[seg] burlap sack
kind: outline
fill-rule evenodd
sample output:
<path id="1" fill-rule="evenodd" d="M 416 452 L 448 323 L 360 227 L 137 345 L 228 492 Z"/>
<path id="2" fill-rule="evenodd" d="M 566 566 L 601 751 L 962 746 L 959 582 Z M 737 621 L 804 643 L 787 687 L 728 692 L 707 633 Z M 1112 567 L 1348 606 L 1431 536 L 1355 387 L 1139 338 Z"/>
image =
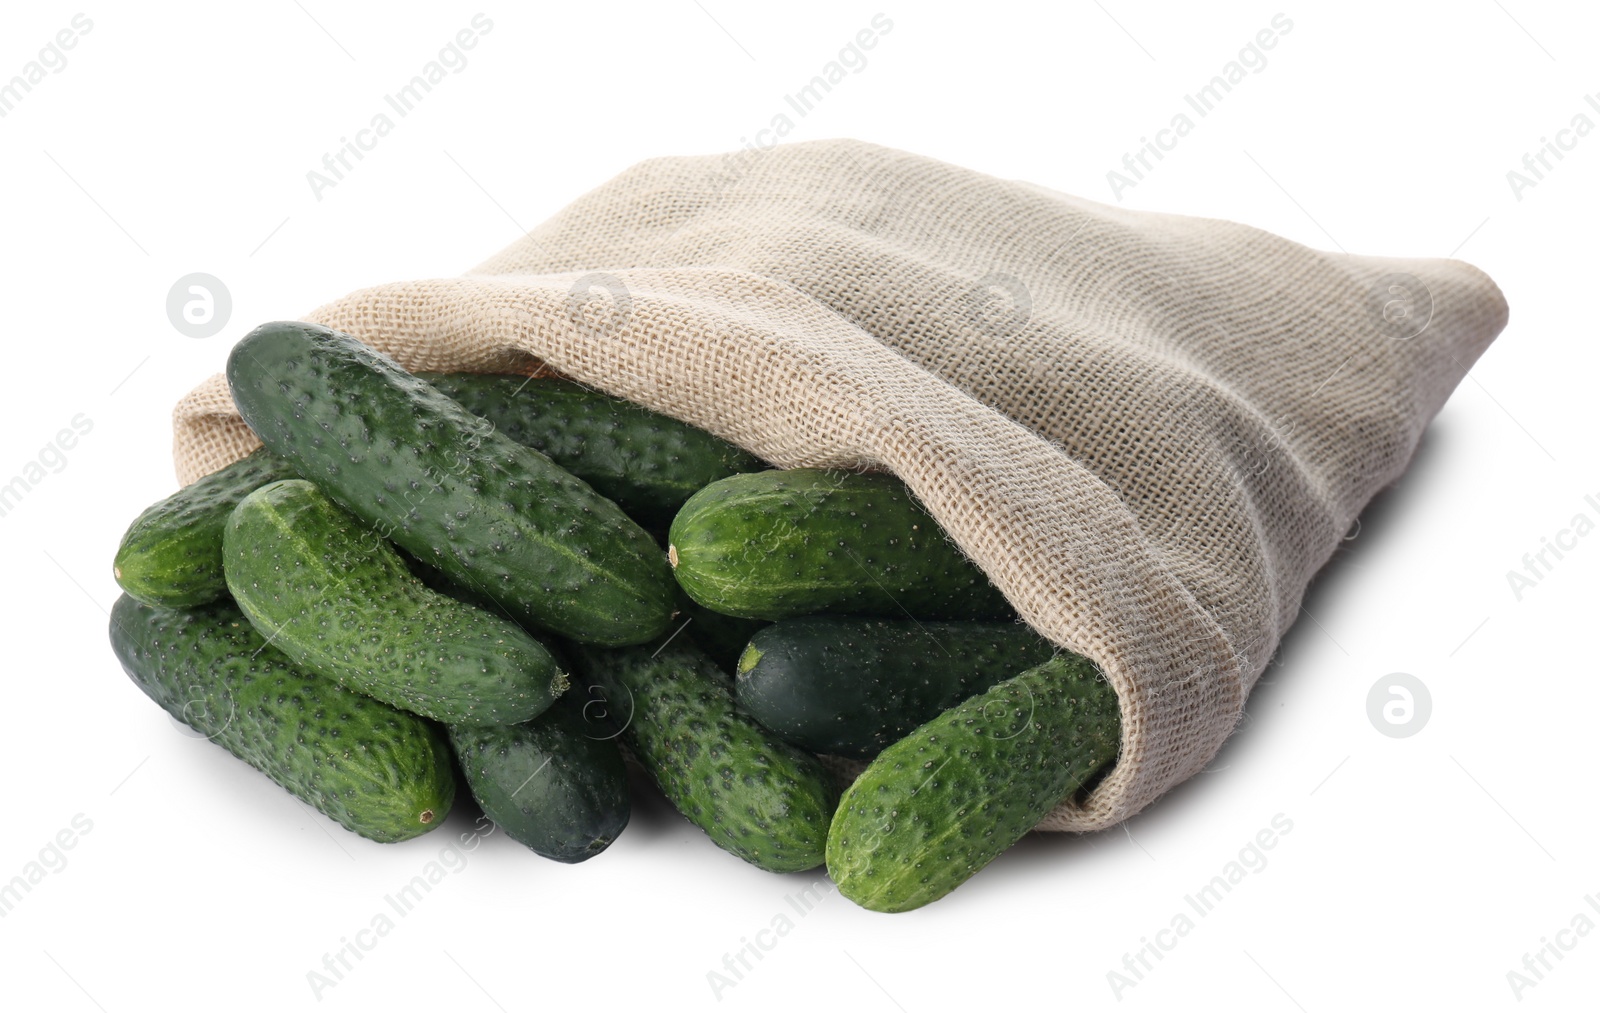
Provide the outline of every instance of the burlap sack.
<path id="1" fill-rule="evenodd" d="M 1372 495 L 1402 474 L 1425 426 L 1508 318 L 1501 293 L 1481 271 L 1449 259 L 1394 260 L 1323 253 L 1236 223 L 1125 210 L 854 141 L 825 141 L 722 156 L 654 158 L 620 174 L 461 278 L 397 283 L 357 292 L 306 317 L 360 337 L 415 370 L 501 370 L 542 361 L 563 374 L 711 430 L 779 466 L 885 467 L 902 478 L 1039 633 L 1100 663 L 1122 699 L 1121 761 L 1084 804 L 1059 806 L 1041 829 L 1094 830 L 1123 820 L 1208 763 L 1241 715 L 1243 700 L 1297 614 L 1304 591 Z M 174 412 L 179 480 L 189 482 L 255 447 L 218 375 L 185 397 Z"/>

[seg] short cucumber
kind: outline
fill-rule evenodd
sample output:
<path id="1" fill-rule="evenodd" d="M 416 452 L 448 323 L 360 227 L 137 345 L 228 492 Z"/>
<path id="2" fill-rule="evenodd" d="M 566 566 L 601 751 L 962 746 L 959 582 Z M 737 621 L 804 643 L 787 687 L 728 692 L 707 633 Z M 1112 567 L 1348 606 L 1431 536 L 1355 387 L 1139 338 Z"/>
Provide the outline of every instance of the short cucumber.
<path id="1" fill-rule="evenodd" d="M 539 451 L 613 501 L 648 530 L 664 531 L 682 504 L 703 485 L 730 475 L 764 469 L 761 461 L 743 450 L 693 426 L 567 380 L 549 377 L 460 373 L 418 373 L 423 378 L 476 415 L 486 419 L 511 440 Z"/>
<path id="2" fill-rule="evenodd" d="M 676 808 L 719 846 L 759 868 L 776 872 L 802 871 L 820 865 L 836 794 L 829 775 L 818 760 L 777 739 L 736 708 L 725 677 L 701 651 L 676 637 L 652 655 L 650 647 L 608 651 L 578 647 L 574 660 L 589 684 L 580 695 L 591 701 L 604 700 L 616 720 L 625 721 L 624 740 Z"/>
<path id="3" fill-rule="evenodd" d="M 297 797 L 358 834 L 383 843 L 417 837 L 442 823 L 456 794 L 451 755 L 443 733 L 423 718 L 402 712 L 298 668 L 264 641 L 232 603 L 225 600 L 187 610 L 155 609 L 124 594 L 111 612 L 110 637 L 114 653 L 136 685 L 169 713 L 262 772 Z"/>
<path id="4" fill-rule="evenodd" d="M 738 705 L 768 728 L 807 751 L 867 759 L 960 700 L 1051 659 L 1056 649 L 1023 625 L 1011 623 L 924 622 L 819 616 L 784 620 L 754 633 L 739 661 L 735 690 Z"/>
<path id="5" fill-rule="evenodd" d="M 299 665 L 389 704 L 445 723 L 514 724 L 541 714 L 566 687 L 568 681 L 547 649 L 513 622 L 432 590 L 411 574 L 397 552 L 309 482 L 296 479 L 269 484 L 248 495 L 233 512 L 225 532 L 225 571 L 235 601 L 261 634 Z"/>
<path id="6" fill-rule="evenodd" d="M 827 844 L 828 872 L 844 895 L 870 910 L 893 912 L 911 910 L 941 898 L 977 872 L 1036 825 L 1041 818 L 1116 756 L 1121 732 L 1117 696 L 1092 663 L 1076 655 L 1062 655 L 956 705 L 883 751 L 845 792 L 832 823 Z"/>
<path id="7" fill-rule="evenodd" d="M 949 539 L 897 478 L 889 475 L 803 469 L 737 475 L 710 484 L 688 500 L 671 525 L 669 556 L 679 583 L 699 604 L 728 615 L 773 620 L 819 613 L 838 613 L 921 619 L 1003 619 L 1013 614 L 1002 595 Z"/>
<path id="8" fill-rule="evenodd" d="M 222 562 L 222 533 L 228 516 L 243 497 L 266 483 L 295 476 L 291 465 L 262 448 L 185 487 L 143 511 L 125 532 L 114 561 L 114 577 L 125 592 L 145 604 L 179 608 L 205 604 L 227 594 Z"/>
<path id="9" fill-rule="evenodd" d="M 389 358 L 349 336 L 312 324 L 281 322 L 259 326 L 239 342 L 229 355 L 227 375 L 239 413 L 266 445 L 346 509 L 409 552 L 502 603 L 523 623 L 585 642 L 613 645 L 646 642 L 666 631 L 675 607 L 671 574 L 656 542 L 617 506 L 537 452 L 516 443 Z"/>
<path id="10" fill-rule="evenodd" d="M 511 837 L 546 858 L 570 864 L 584 861 L 604 851 L 625 828 L 631 811 L 627 771 L 615 740 L 591 732 L 574 702 L 564 700 L 529 723 L 505 726 L 458 726 L 450 728 L 450 738 L 463 767 L 467 784 L 483 812 Z"/>

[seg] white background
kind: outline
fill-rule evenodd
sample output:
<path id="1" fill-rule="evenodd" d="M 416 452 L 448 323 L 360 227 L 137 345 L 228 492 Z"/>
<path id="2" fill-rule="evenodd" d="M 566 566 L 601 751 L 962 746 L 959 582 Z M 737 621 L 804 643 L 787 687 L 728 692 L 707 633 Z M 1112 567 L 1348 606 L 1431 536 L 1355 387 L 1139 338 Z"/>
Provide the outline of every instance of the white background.
<path id="1" fill-rule="evenodd" d="M 6 383 L 0 484 L 41 458 L 58 465 L 0 520 L 6 645 L 0 881 L 19 873 L 79 814 L 92 824 L 59 867 L 0 920 L 0 973 L 9 1006 L 62 1009 L 373 1007 L 386 1000 L 459 1009 L 656 1008 L 927 1010 L 974 1008 L 1500 1009 L 1520 1005 L 1506 975 L 1587 907 L 1600 882 L 1594 846 L 1595 612 L 1600 536 L 1585 539 L 1518 601 L 1505 574 L 1597 500 L 1594 289 L 1599 133 L 1585 136 L 1520 200 L 1506 174 L 1581 112 L 1599 126 L 1595 11 L 1549 2 L 1135 5 L 1121 0 L 1031 6 L 693 3 L 492 6 L 273 0 L 248 7 L 211 3 L 82 7 L 93 28 L 0 122 Z M 350 836 L 205 740 L 184 735 L 124 677 L 105 644 L 111 555 L 128 519 L 173 488 L 168 411 L 248 329 L 376 282 L 460 273 L 636 159 L 741 147 L 880 10 L 894 23 L 867 61 L 794 126 L 790 140 L 853 136 L 1111 202 L 1106 174 L 1282 11 L 1294 22 L 1267 60 L 1122 200 L 1125 205 L 1240 220 L 1327 250 L 1471 259 L 1499 281 L 1513 321 L 1449 401 L 1400 485 L 1380 498 L 1314 588 L 1237 733 L 1209 769 L 1124 827 L 1088 837 L 1032 836 L 946 900 L 909 915 L 872 915 L 833 893 L 802 919 L 784 900 L 822 875 L 769 876 L 718 850 L 659 800 L 641 793 L 630 830 L 605 855 L 574 868 L 542 860 L 501 836 L 488 838 L 332 988 L 317 996 L 306 978 L 470 822 L 399 846 Z M 319 201 L 305 177 L 481 11 L 494 22 L 468 59 Z M 1247 879 L 1120 998 L 1107 977 L 1280 812 L 1294 826 Z M 208 271 L 232 291 L 232 322 L 209 340 L 178 334 L 164 308 L 175 279 Z M 1432 693 L 1432 719 L 1411 738 L 1382 736 L 1366 716 L 1368 689 L 1391 672 L 1413 673 Z M 0 14 L 0 81 L 22 70 L 81 8 L 36 2 Z M 1583 938 L 1520 1001 L 1527 1009 L 1571 1009 L 1600 989 L 1600 932 Z M 706 975 L 783 912 L 795 927 L 718 999 Z M 81 412 L 93 427 L 60 462 L 43 448 Z"/>

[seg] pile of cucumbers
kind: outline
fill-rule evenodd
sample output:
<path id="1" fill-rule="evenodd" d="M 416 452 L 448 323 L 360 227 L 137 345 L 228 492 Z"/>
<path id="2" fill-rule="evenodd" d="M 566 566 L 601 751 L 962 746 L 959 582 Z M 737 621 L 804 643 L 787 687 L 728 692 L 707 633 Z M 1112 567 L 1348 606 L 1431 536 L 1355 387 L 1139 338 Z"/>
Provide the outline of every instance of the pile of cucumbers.
<path id="1" fill-rule="evenodd" d="M 463 783 L 485 815 L 538 855 L 573 864 L 600 854 L 625 828 L 631 811 L 626 753 L 716 845 L 767 871 L 827 869 L 845 895 L 875 911 L 909 911 L 947 894 L 1114 763 L 1121 735 L 1117 698 L 1095 665 L 1037 638 L 901 484 L 888 474 L 769 469 L 756 457 L 697 428 L 555 377 L 412 373 L 354 338 L 312 324 L 281 322 L 258 327 L 232 349 L 226 372 L 238 410 L 264 447 L 148 508 L 129 526 L 116 555 L 111 645 L 133 682 L 167 711 L 353 832 L 382 843 L 411 839 L 442 823 Z M 819 755 L 869 762 L 843 793 Z"/>

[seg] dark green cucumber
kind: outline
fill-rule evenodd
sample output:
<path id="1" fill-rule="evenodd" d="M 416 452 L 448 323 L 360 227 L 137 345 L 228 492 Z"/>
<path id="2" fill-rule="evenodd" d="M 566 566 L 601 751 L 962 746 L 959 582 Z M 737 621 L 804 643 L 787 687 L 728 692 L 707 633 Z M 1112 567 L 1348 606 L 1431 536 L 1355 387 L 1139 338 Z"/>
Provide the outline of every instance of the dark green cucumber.
<path id="1" fill-rule="evenodd" d="M 297 667 L 265 642 L 233 604 L 224 600 L 186 611 L 149 607 L 124 594 L 111 611 L 110 638 L 115 655 L 136 685 L 170 714 L 262 772 L 297 797 L 354 832 L 382 843 L 413 838 L 443 823 L 455 796 L 451 753 L 443 733 L 427 721 L 341 687 Z"/>
<path id="2" fill-rule="evenodd" d="M 924 619 L 1004 619 L 1013 614 L 1002 595 L 947 537 L 897 477 L 807 468 L 738 475 L 712 483 L 689 499 L 671 525 L 669 556 L 679 583 L 699 604 L 728 615 L 773 620 L 820 613 L 838 613 Z"/>
<path id="3" fill-rule="evenodd" d="M 867 759 L 962 699 L 1051 659 L 1056 649 L 1023 625 L 1011 623 L 924 622 L 819 616 L 784 620 L 754 633 L 739 661 L 734 692 L 740 707 L 778 735 L 808 751 Z"/>
<path id="4" fill-rule="evenodd" d="M 1023 836 L 1053 808 L 1118 755 L 1120 718 L 1116 694 L 1091 662 L 1074 655 L 1061 655 L 950 709 L 883 751 L 845 792 L 833 820 L 827 844 L 828 872 L 843 894 L 867 909 L 888 912 L 909 911 L 945 896 Z"/>
<path id="5" fill-rule="evenodd" d="M 536 451 L 516 443 L 384 355 L 350 337 L 310 323 L 278 322 L 258 327 L 239 342 L 228 357 L 227 376 L 242 417 L 270 449 L 293 462 L 297 471 L 378 532 L 463 583 L 505 604 L 522 622 L 584 642 L 618 645 L 646 642 L 665 631 L 674 612 L 673 581 L 655 541 L 617 506 Z"/>
<path id="6" fill-rule="evenodd" d="M 574 659 L 588 684 L 580 695 L 590 702 L 604 700 L 612 721 L 625 721 L 624 740 L 676 808 L 719 846 L 759 868 L 776 872 L 802 871 L 820 865 L 835 796 L 831 778 L 818 760 L 777 739 L 736 708 L 726 678 L 702 652 L 676 637 L 652 655 L 650 647 L 607 651 L 578 647 Z"/>
<path id="7" fill-rule="evenodd" d="M 540 714 L 566 689 L 567 679 L 548 650 L 512 621 L 430 589 L 409 571 L 396 550 L 306 480 L 293 479 L 269 484 L 248 495 L 236 508 L 225 530 L 225 572 L 233 597 L 252 624 L 292 661 L 345 686 L 405 710 L 451 724 L 516 724 Z"/>
<path id="8" fill-rule="evenodd" d="M 682 504 L 705 484 L 731 475 L 765 468 L 761 461 L 743 450 L 693 426 L 564 379 L 469 373 L 418 373 L 422 377 L 474 414 L 486 419 L 511 440 L 539 451 L 616 503 L 646 529 L 664 531 Z"/>
<path id="9" fill-rule="evenodd" d="M 235 506 L 250 492 L 266 483 L 295 476 L 290 464 L 263 448 L 185 487 L 142 512 L 125 532 L 114 561 L 114 576 L 125 593 L 146 604 L 174 608 L 190 607 L 216 600 L 227 593 L 222 556 L 223 527 Z"/>
<path id="10" fill-rule="evenodd" d="M 625 828 L 631 811 L 627 771 L 615 740 L 592 733 L 573 700 L 564 700 L 529 723 L 506 726 L 451 727 L 450 737 L 465 773 L 468 787 L 485 814 L 513 838 L 542 856 L 565 863 L 583 862 L 605 850 Z"/>

